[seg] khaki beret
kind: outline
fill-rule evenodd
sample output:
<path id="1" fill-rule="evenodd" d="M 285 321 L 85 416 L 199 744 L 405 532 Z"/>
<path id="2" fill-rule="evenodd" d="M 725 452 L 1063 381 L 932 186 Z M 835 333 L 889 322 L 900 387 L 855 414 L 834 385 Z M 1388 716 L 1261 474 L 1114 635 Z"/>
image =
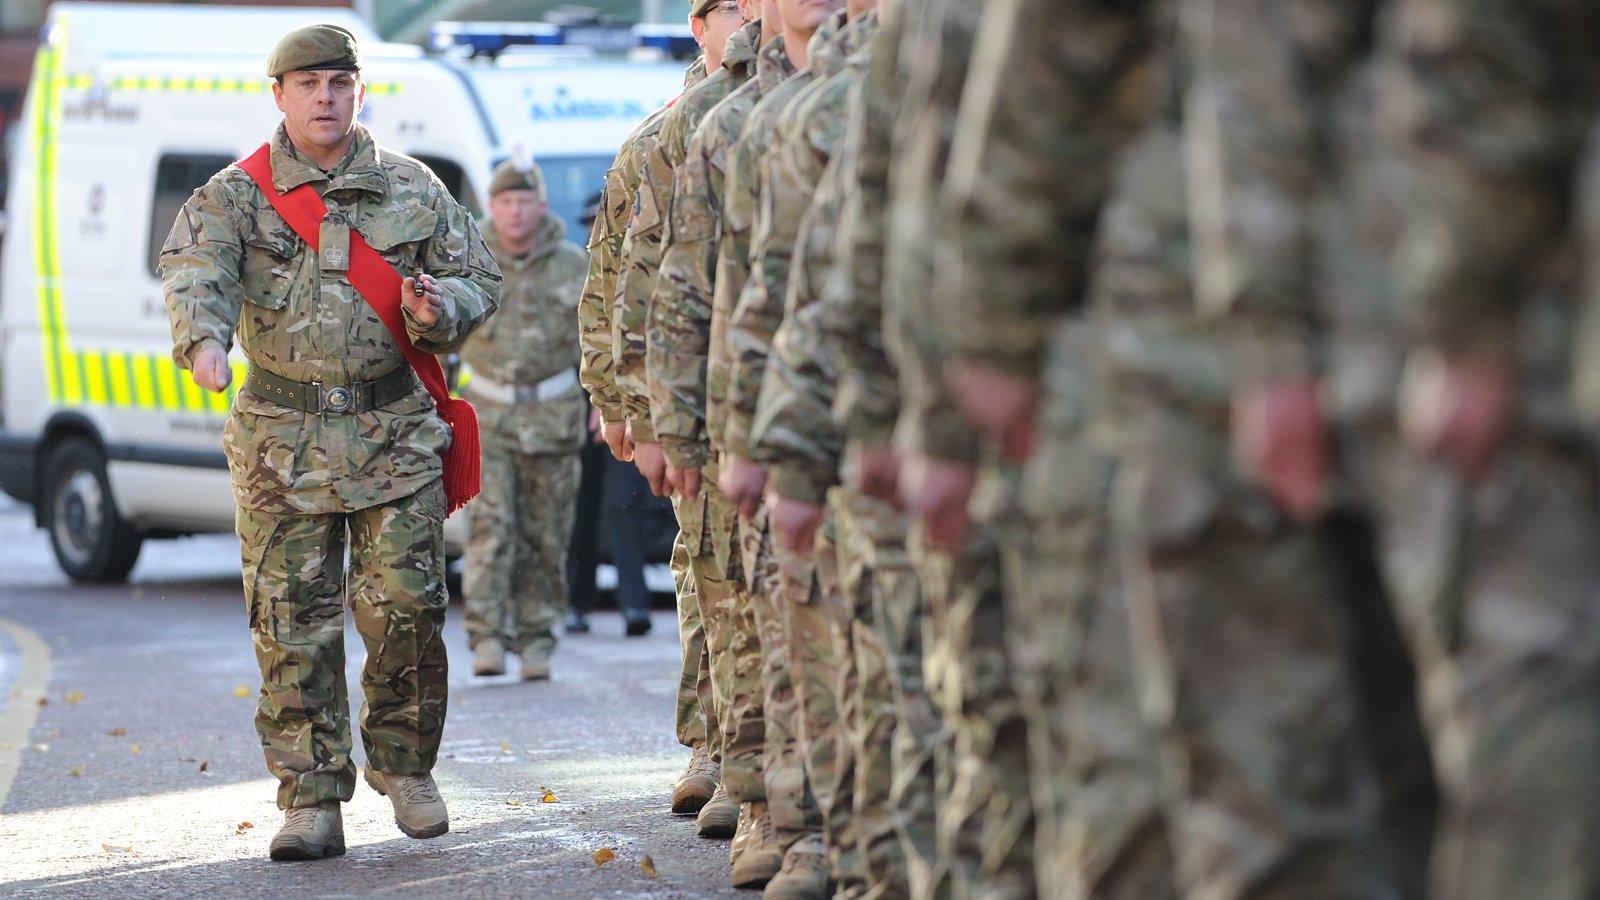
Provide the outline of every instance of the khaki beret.
<path id="1" fill-rule="evenodd" d="M 491 197 L 502 192 L 510 190 L 529 190 L 535 192 L 542 201 L 546 197 L 544 177 L 541 170 L 537 164 L 530 162 L 523 167 L 509 159 L 502 162 L 495 168 L 487 191 Z"/>
<path id="2" fill-rule="evenodd" d="M 355 36 L 342 27 L 326 24 L 318 24 L 297 29 L 286 34 L 275 46 L 268 58 L 267 73 L 269 77 L 276 78 L 293 71 L 322 69 L 359 71 L 361 67 L 360 53 Z"/>

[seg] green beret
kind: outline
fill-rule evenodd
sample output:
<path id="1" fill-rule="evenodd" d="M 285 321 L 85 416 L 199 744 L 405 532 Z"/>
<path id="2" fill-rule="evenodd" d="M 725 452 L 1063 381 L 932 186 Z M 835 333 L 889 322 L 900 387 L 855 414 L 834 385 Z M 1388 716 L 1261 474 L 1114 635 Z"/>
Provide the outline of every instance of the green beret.
<path id="1" fill-rule="evenodd" d="M 529 162 L 524 167 L 509 159 L 497 165 L 492 175 L 488 190 L 490 196 L 509 190 L 527 190 L 535 192 L 542 201 L 545 197 L 545 185 L 543 173 L 537 164 Z"/>
<path id="2" fill-rule="evenodd" d="M 277 44 L 268 57 L 267 72 L 269 77 L 276 78 L 292 71 L 324 69 L 359 71 L 361 67 L 360 54 L 355 35 L 341 27 L 327 24 L 318 24 L 297 29 L 286 34 Z"/>

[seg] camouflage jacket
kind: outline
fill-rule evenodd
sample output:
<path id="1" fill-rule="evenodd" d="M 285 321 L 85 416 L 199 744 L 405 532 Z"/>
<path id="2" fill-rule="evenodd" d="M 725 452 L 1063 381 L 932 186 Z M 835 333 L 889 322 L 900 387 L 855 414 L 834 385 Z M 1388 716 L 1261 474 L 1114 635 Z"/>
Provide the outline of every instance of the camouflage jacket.
<path id="1" fill-rule="evenodd" d="M 839 152 L 840 177 L 851 180 L 855 189 L 846 196 L 841 215 L 835 265 L 824 281 L 820 322 L 824 341 L 838 370 L 833 413 L 847 439 L 875 446 L 889 445 L 899 409 L 897 372 L 884 347 L 883 262 L 893 122 L 900 86 L 898 71 L 900 41 L 906 14 L 904 2 L 886 11 L 866 53 L 866 68 L 850 100 L 845 137 Z"/>
<path id="2" fill-rule="evenodd" d="M 647 154 L 624 244 L 624 265 L 613 308 L 613 327 L 616 378 L 636 440 L 654 442 L 646 361 L 649 308 L 655 290 L 663 256 L 668 211 L 671 204 L 676 171 L 685 158 L 691 136 L 707 112 L 752 75 L 760 33 L 759 23 L 748 23 L 730 38 L 721 68 L 686 93 L 669 110 Z"/>
<path id="3" fill-rule="evenodd" d="M 374 379 L 407 364 L 387 327 L 341 273 L 321 271 L 318 257 L 278 215 L 249 176 L 235 164 L 217 174 L 184 205 L 163 248 L 159 263 L 178 365 L 188 368 L 202 347 L 230 348 L 236 336 L 251 366 L 294 381 L 340 384 Z M 267 511 L 315 513 L 356 510 L 410 495 L 437 478 L 450 436 L 420 381 L 409 396 L 381 409 L 359 414 L 320 416 L 285 407 L 241 389 L 223 433 L 238 504 Z M 453 352 L 495 309 L 501 276 L 471 216 L 422 163 L 378 147 L 359 124 L 349 155 L 329 174 L 300 158 L 280 125 L 269 158 L 275 184 L 283 191 L 311 183 L 331 210 L 343 210 L 364 240 L 402 273 L 423 269 L 440 280 L 445 307 L 436 324 L 424 329 L 407 314 L 408 335 L 416 346 L 434 353 Z"/>
<path id="4" fill-rule="evenodd" d="M 711 452 L 725 453 L 724 426 L 727 419 L 727 388 L 733 357 L 727 335 L 732 312 L 749 274 L 749 245 L 758 195 L 757 173 L 759 160 L 767 147 L 783 109 L 801 85 L 791 83 L 796 72 L 788 56 L 784 38 L 780 35 L 762 48 L 756 77 L 729 99 L 729 103 L 749 104 L 749 110 L 728 126 L 739 130 L 725 150 L 712 150 L 723 160 L 722 225 L 717 241 L 704 390 L 704 437 Z"/>
<path id="5" fill-rule="evenodd" d="M 623 400 L 616 386 L 611 313 L 621 266 L 621 249 L 642 165 L 643 141 L 658 130 L 670 105 L 651 114 L 623 141 L 613 165 L 608 171 L 588 243 L 589 268 L 578 306 L 579 330 L 582 353 L 580 380 L 605 421 L 615 423 L 625 420 Z M 704 79 L 704 59 L 699 59 L 686 72 L 686 90 Z"/>
<path id="6" fill-rule="evenodd" d="M 713 344 L 712 309 L 717 277 L 717 249 L 722 239 L 726 169 L 730 152 L 750 114 L 763 95 L 763 85 L 790 75 L 781 35 L 760 49 L 752 76 L 707 113 L 692 137 L 683 164 L 676 174 L 663 263 L 651 304 L 647 333 L 647 369 L 656 435 L 671 464 L 682 469 L 703 466 L 710 459 L 710 446 L 705 429 L 708 361 Z"/>
<path id="7" fill-rule="evenodd" d="M 514 404 L 492 400 L 472 387 L 481 378 L 506 386 L 534 386 L 565 371 L 570 372 L 579 362 L 578 336 L 571 328 L 572 299 L 579 294 L 588 262 L 583 250 L 565 240 L 565 226 L 556 216 L 547 216 L 541 225 L 530 253 L 513 257 L 498 244 L 492 221 L 485 233 L 486 242 L 504 277 L 497 314 L 468 340 L 461 353 L 467 372 L 462 393 L 475 404 L 486 442 L 493 438 L 529 453 L 562 453 L 580 450 L 584 433 L 582 396 L 574 389 L 566 396 L 539 403 Z"/>
<path id="8" fill-rule="evenodd" d="M 753 459 L 750 436 L 772 338 L 781 317 L 783 298 L 799 220 L 810 197 L 775 190 L 771 157 L 774 150 L 786 139 L 800 139 L 791 125 L 792 115 L 825 75 L 822 65 L 844 59 L 839 43 L 851 30 L 841 9 L 818 29 L 807 48 L 811 63 L 766 97 L 748 123 L 741 142 L 749 141 L 750 152 L 741 157 L 740 164 L 752 167 L 739 175 L 755 200 L 750 210 L 754 215 L 749 232 L 749 274 L 735 300 L 728 323 L 727 339 L 732 356 L 727 385 L 726 420 L 722 427 L 727 452 L 745 459 Z"/>
<path id="9" fill-rule="evenodd" d="M 843 436 L 831 418 L 838 369 L 824 340 L 819 303 L 823 283 L 835 265 L 835 246 L 844 200 L 853 190 L 854 163 L 839 154 L 849 125 L 848 100 L 860 85 L 870 58 L 867 51 L 877 27 L 877 10 L 869 10 L 851 23 L 837 46 L 844 57 L 827 56 L 815 61 L 821 80 L 793 109 L 780 144 L 770 156 L 774 194 L 811 198 L 799 222 L 782 309 L 782 320 L 775 331 L 751 434 L 753 458 L 771 467 L 770 484 L 780 496 L 821 504 L 829 487 L 836 483 Z M 778 215 L 792 200 L 773 201 Z"/>

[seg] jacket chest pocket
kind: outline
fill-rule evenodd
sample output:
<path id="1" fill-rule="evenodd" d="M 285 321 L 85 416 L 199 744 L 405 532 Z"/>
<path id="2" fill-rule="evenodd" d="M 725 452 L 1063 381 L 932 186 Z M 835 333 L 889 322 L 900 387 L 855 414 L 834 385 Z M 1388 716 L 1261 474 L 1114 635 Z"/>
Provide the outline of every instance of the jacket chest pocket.
<path id="1" fill-rule="evenodd" d="M 241 285 L 245 300 L 258 307 L 275 310 L 282 309 L 287 305 L 292 284 L 300 263 L 298 257 L 302 242 L 275 212 L 261 209 L 250 221 L 249 230 L 243 235 L 244 253 L 241 268 Z"/>
<path id="2" fill-rule="evenodd" d="M 372 215 L 355 228 L 365 242 L 399 270 L 402 277 L 410 275 L 418 267 L 423 255 L 424 242 L 432 237 L 438 222 L 438 214 L 420 205 L 385 211 Z"/>

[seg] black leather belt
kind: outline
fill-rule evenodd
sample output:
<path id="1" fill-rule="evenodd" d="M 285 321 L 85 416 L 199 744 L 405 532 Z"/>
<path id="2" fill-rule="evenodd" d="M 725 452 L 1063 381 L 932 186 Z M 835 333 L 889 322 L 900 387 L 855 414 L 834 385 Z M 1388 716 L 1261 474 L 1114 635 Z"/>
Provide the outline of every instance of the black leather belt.
<path id="1" fill-rule="evenodd" d="M 296 382 L 257 368 L 249 369 L 244 388 L 258 397 L 305 412 L 317 414 L 329 413 L 350 414 L 366 412 L 386 406 L 411 394 L 418 384 L 410 365 L 402 365 L 389 373 L 374 380 L 340 385 Z"/>

